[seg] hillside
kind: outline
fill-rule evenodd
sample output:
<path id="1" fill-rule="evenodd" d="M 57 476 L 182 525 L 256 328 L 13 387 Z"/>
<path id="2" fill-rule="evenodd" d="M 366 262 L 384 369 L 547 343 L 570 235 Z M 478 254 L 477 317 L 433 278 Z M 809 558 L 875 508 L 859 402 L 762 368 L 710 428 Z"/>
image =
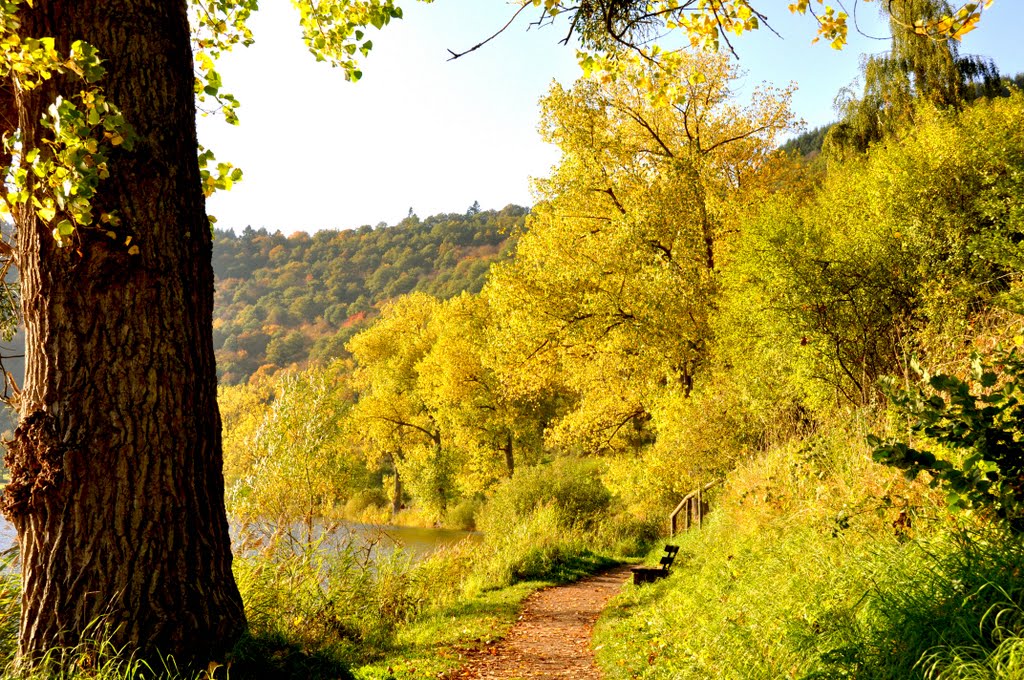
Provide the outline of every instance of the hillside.
<path id="1" fill-rule="evenodd" d="M 418 290 L 445 300 L 464 291 L 479 292 L 491 263 L 507 251 L 511 238 L 523 227 L 528 209 L 511 205 L 499 211 L 481 211 L 475 206 L 464 214 L 440 214 L 421 220 L 413 214 L 396 225 L 363 226 L 353 230 L 285 234 L 247 228 L 240 234 L 217 230 L 213 258 L 217 282 L 215 304 L 214 340 L 221 383 L 230 384 L 244 382 L 257 371 L 303 363 L 310 359 L 326 359 L 344 355 L 344 343 L 376 315 L 380 302 Z"/>

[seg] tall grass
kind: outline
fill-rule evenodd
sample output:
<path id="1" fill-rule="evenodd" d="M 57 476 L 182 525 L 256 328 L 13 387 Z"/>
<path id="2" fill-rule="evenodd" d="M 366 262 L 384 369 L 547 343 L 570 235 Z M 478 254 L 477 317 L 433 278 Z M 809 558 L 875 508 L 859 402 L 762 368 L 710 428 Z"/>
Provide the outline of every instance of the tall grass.
<path id="1" fill-rule="evenodd" d="M 502 627 L 493 618 L 497 610 L 506 624 L 515 618 L 504 596 L 491 594 L 519 582 L 546 583 L 573 580 L 611 563 L 593 552 L 587 533 L 566 523 L 562 512 L 549 502 L 530 512 L 524 521 L 484 537 L 483 542 L 468 541 L 452 544 L 418 561 L 402 550 L 370 552 L 347 542 L 300 544 L 280 537 L 236 558 L 236 578 L 249 616 L 250 632 L 235 651 L 234 668 L 249 675 L 261 668 L 284 677 L 348 677 L 346 668 L 375 668 L 385 659 L 385 668 L 399 663 L 393 659 L 417 658 L 411 669 L 438 663 L 436 641 L 440 636 L 452 644 L 479 645 L 481 623 L 465 620 L 479 618 L 489 621 L 487 628 Z M 435 625 L 459 618 L 466 636 L 437 630 Z M 518 603 L 528 591 L 516 590 L 511 598 Z M 359 677 L 378 677 L 376 670 L 363 670 Z"/>
<path id="2" fill-rule="evenodd" d="M 681 550 L 673 577 L 652 586 L 628 587 L 597 627 L 598 658 L 610 678 L 732 679 L 841 678 L 884 680 L 1024 677 L 1020 639 L 1024 593 L 1024 548 L 1020 540 L 976 518 L 952 519 L 924 484 L 911 484 L 892 471 L 872 463 L 863 442 L 863 428 L 853 424 L 780 446 L 734 472 L 703 530 L 680 537 Z"/>
<path id="3" fill-rule="evenodd" d="M 0 664 L 6 667 L 11 665 L 17 653 L 18 628 L 19 624 L 21 591 L 20 576 L 16 570 L 18 556 L 17 547 L 4 551 L 0 558 Z"/>
<path id="4" fill-rule="evenodd" d="M 609 493 L 599 481 L 594 463 L 557 465 L 556 473 L 531 468 L 499 492 L 494 508 L 482 514 L 489 530 L 482 541 L 465 541 L 445 547 L 420 560 L 400 549 L 389 550 L 326 532 L 309 532 L 314 540 L 298 539 L 285 532 L 249 530 L 236 547 L 235 577 L 246 608 L 250 628 L 216 676 L 235 678 L 347 678 L 355 668 L 361 677 L 403 677 L 385 670 L 406 666 L 409 677 L 420 677 L 424 668 L 449 669 L 458 662 L 436 644 L 474 646 L 500 635 L 514 621 L 518 606 L 530 591 L 545 584 L 572 581 L 614 563 L 595 551 L 601 541 L 622 540 L 626 525 L 617 526 L 601 538 L 608 519 Z M 12 678 L 89 678 L 184 677 L 169 658 L 155 669 L 100 640 L 72 649 L 54 650 L 42 670 L 16 670 L 15 665 L 20 586 L 18 574 L 0 564 L 0 658 Z"/>

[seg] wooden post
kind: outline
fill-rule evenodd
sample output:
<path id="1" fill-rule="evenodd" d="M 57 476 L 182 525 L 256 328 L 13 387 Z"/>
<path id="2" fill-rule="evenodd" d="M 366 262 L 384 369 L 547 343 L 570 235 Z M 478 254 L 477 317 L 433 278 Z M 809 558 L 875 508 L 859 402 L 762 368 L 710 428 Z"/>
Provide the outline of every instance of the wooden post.
<path id="1" fill-rule="evenodd" d="M 684 529 L 689 530 L 691 523 L 691 501 L 694 493 L 690 493 L 678 504 L 670 516 L 670 536 L 674 536 L 678 532 L 679 526 L 678 517 L 681 512 L 686 511 L 686 515 Z"/>
<path id="2" fill-rule="evenodd" d="M 702 529 L 703 525 L 704 508 L 703 495 L 703 488 L 699 487 L 697 494 L 697 503 L 698 523 L 698 527 Z"/>

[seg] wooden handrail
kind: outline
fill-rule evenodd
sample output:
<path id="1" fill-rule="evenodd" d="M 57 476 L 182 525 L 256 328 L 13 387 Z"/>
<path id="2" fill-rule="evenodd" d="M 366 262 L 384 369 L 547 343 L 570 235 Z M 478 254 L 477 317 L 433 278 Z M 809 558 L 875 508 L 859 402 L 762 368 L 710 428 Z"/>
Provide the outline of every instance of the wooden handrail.
<path id="1" fill-rule="evenodd" d="M 703 519 L 709 508 L 703 497 L 704 493 L 722 482 L 724 480 L 717 480 L 708 483 L 692 491 L 683 498 L 670 515 L 670 536 L 674 536 L 677 532 L 678 526 L 678 516 L 685 510 L 685 523 L 684 530 L 690 530 L 695 518 L 699 528 L 703 525 Z"/>

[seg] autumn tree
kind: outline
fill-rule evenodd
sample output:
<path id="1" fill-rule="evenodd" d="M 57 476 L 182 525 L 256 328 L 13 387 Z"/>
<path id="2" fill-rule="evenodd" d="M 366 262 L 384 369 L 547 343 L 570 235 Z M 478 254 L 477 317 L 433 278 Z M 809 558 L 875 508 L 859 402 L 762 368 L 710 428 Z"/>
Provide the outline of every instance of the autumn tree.
<path id="1" fill-rule="evenodd" d="M 888 52 L 867 58 L 863 67 L 863 92 L 857 95 L 848 89 L 841 94 L 843 120 L 832 128 L 828 139 L 833 147 L 864 150 L 871 144 L 907 128 L 914 122 L 915 107 L 920 103 L 958 110 L 969 100 L 978 96 L 996 94 L 1002 87 L 996 66 L 990 60 L 972 55 L 960 55 L 958 40 L 936 40 L 919 29 L 917 22 L 939 22 L 952 11 L 950 4 L 942 0 L 898 0 L 879 5 L 888 22 L 891 32 L 891 48 Z"/>
<path id="2" fill-rule="evenodd" d="M 535 184 L 539 200 L 527 232 L 520 240 L 514 261 L 495 270 L 488 288 L 507 354 L 520 357 L 532 376 L 560 374 L 581 401 L 559 428 L 580 438 L 585 450 L 598 450 L 642 435 L 654 401 L 667 390 L 688 395 L 705 357 L 720 268 L 737 204 L 755 199 L 771 183 L 776 135 L 789 127 L 788 92 L 759 91 L 748 106 L 737 105 L 728 95 L 737 68 L 724 56 L 697 53 L 683 56 L 670 80 L 661 69 L 635 60 L 629 70 L 615 78 L 584 78 L 567 90 L 556 84 L 543 102 L 542 134 L 561 148 L 563 158 L 552 176 Z"/>
<path id="3" fill-rule="evenodd" d="M 317 537 L 317 521 L 331 513 L 351 478 L 358 474 L 358 465 L 348 456 L 342 423 L 355 399 L 348 385 L 350 369 L 341 361 L 326 367 L 312 367 L 306 371 L 281 374 L 273 382 L 273 399 L 261 411 L 261 417 L 254 428 L 243 421 L 238 429 L 243 441 L 231 448 L 236 458 L 245 455 L 245 461 L 231 461 L 245 472 L 237 475 L 227 493 L 232 516 L 248 524 L 297 539 L 308 545 Z"/>
<path id="4" fill-rule="evenodd" d="M 879 377 L 898 373 L 912 355 L 925 356 L 935 366 L 956 362 L 965 338 L 971 337 L 995 308 L 1021 309 L 1017 288 L 1021 267 L 1020 189 L 1024 139 L 1018 133 L 1024 123 L 1024 96 L 1014 92 L 1010 97 L 979 101 L 959 112 L 922 106 L 919 121 L 898 143 L 885 144 L 832 164 L 827 177 L 814 186 L 790 184 L 749 217 L 728 282 L 730 337 L 719 347 L 724 359 L 743 375 L 744 392 L 764 394 L 766 403 L 798 398 L 810 411 L 823 412 L 842 404 L 867 405 L 879 399 Z"/>
<path id="5" fill-rule="evenodd" d="M 443 443 L 440 425 L 420 386 L 421 362 L 433 347 L 436 340 L 436 328 L 432 321 L 440 304 L 436 299 L 420 292 L 401 297 L 386 305 L 376 323 L 353 338 L 347 346 L 357 365 L 353 383 L 359 394 L 350 422 L 359 429 L 366 444 L 370 463 L 389 462 L 393 473 L 392 509 L 397 513 L 405 490 L 409 490 L 430 511 L 439 515 L 446 505 L 451 489 L 452 466 Z"/>
<path id="6" fill-rule="evenodd" d="M 543 429 L 557 410 L 560 395 L 550 390 L 534 389 L 526 393 L 512 389 L 502 380 L 503 372 L 497 365 L 505 359 L 490 342 L 495 321 L 486 296 L 464 294 L 441 304 L 433 320 L 437 335 L 434 345 L 420 363 L 418 388 L 446 434 L 446 443 L 459 462 L 458 481 L 462 492 L 467 495 L 486 490 L 498 479 L 511 478 L 517 466 L 534 462 L 542 446 Z"/>

